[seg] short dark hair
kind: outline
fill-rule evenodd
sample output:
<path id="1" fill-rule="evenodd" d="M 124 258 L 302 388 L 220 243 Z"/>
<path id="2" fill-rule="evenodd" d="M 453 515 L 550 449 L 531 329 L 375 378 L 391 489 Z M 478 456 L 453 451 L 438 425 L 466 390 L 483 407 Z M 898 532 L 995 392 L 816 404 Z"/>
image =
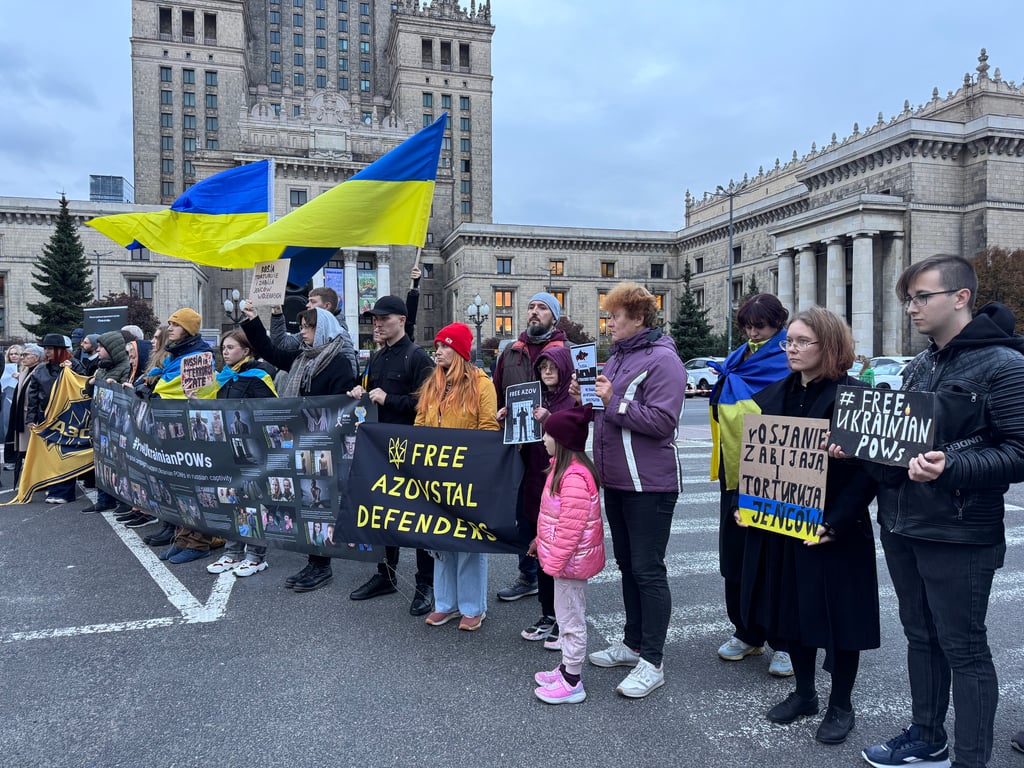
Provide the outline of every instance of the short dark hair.
<path id="1" fill-rule="evenodd" d="M 339 298 L 337 292 L 332 288 L 325 286 L 312 289 L 309 293 L 309 297 L 319 296 L 323 304 L 329 305 L 330 311 L 334 312 L 338 310 L 339 304 Z"/>
<path id="2" fill-rule="evenodd" d="M 753 296 L 743 303 L 737 313 L 737 323 L 742 328 L 764 326 L 780 330 L 785 326 L 789 315 L 788 311 L 774 294 L 761 293 Z"/>
<path id="3" fill-rule="evenodd" d="M 934 270 L 939 273 L 942 289 L 950 291 L 965 289 L 969 290 L 970 296 L 967 307 L 969 311 L 973 308 L 977 292 L 977 274 L 971 262 L 962 256 L 950 254 L 937 254 L 912 264 L 905 269 L 898 279 L 895 291 L 899 300 L 903 301 L 909 294 L 910 285 L 924 272 Z"/>
<path id="4" fill-rule="evenodd" d="M 306 325 L 312 328 L 316 328 L 318 317 L 317 308 L 310 309 L 301 310 L 297 315 L 297 321 L 301 322 L 304 321 Z"/>

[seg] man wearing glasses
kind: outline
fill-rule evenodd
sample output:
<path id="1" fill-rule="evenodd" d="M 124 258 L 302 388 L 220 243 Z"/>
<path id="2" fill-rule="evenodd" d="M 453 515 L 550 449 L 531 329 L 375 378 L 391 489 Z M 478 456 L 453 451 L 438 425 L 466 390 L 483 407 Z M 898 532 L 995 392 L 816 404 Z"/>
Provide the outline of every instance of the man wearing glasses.
<path id="1" fill-rule="evenodd" d="M 991 758 L 998 685 L 984 626 L 994 573 L 1002 566 L 1005 553 L 1004 496 L 1010 484 L 1024 479 L 1024 337 L 1014 334 L 1014 314 L 1002 304 L 990 303 L 972 317 L 978 279 L 970 262 L 960 256 L 938 255 L 908 266 L 895 287 L 916 330 L 932 339 L 929 347 L 909 364 L 904 375 L 904 390 L 936 392 L 936 448 L 911 459 L 908 469 L 885 467 L 878 493 L 878 516 L 887 564 L 899 602 L 900 617 L 908 643 L 908 671 L 912 700 L 912 723 L 903 733 L 883 744 L 867 747 L 861 755 L 873 766 L 950 766 L 945 725 L 951 690 L 956 711 L 954 747 L 956 766 L 984 767 Z"/>

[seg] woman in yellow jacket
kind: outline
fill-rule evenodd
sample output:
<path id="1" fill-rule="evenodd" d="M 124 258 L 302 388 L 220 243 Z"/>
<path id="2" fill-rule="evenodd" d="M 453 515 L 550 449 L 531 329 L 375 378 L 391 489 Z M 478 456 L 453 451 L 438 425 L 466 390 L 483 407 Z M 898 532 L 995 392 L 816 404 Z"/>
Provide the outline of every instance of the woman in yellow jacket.
<path id="1" fill-rule="evenodd" d="M 495 388 L 485 373 L 469 362 L 472 346 L 472 332 L 466 324 L 455 323 L 441 329 L 435 338 L 436 367 L 419 391 L 415 425 L 446 428 L 492 430 L 497 431 Z M 435 609 L 425 620 L 428 625 L 439 626 L 461 616 L 459 629 L 469 631 L 478 630 L 486 614 L 487 576 L 487 554 L 474 553 L 437 552 L 434 575 Z"/>

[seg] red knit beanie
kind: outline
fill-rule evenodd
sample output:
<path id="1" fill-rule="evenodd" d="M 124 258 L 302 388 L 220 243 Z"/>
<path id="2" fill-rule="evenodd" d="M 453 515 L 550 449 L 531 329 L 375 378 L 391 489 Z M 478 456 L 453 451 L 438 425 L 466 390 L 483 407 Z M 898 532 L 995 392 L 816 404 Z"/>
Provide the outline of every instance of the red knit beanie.
<path id="1" fill-rule="evenodd" d="M 585 450 L 589 429 L 589 424 L 593 419 L 593 410 L 591 404 L 580 407 L 576 406 L 567 410 L 551 413 L 544 423 L 544 431 L 552 437 L 556 442 L 573 451 L 581 452 Z"/>
<path id="2" fill-rule="evenodd" d="M 468 361 L 470 360 L 473 338 L 472 331 L 466 324 L 460 323 L 453 323 L 441 329 L 437 334 L 434 340 L 435 345 L 440 342 L 452 348 L 455 352 Z"/>

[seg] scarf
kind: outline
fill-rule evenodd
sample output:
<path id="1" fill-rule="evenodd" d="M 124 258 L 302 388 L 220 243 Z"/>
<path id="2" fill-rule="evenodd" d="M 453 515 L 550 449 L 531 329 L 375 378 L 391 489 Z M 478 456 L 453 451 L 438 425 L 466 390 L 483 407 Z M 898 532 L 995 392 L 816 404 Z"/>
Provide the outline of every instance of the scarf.
<path id="1" fill-rule="evenodd" d="M 304 341 L 281 387 L 280 397 L 298 397 L 309 392 L 313 378 L 325 371 L 341 351 L 344 341 L 339 324 L 334 316 L 326 310 L 317 307 L 317 321 L 313 345 L 307 345 Z"/>
<path id="2" fill-rule="evenodd" d="M 235 382 L 244 377 L 254 378 L 262 380 L 276 397 L 277 394 L 272 379 L 266 371 L 256 365 L 248 370 L 241 370 L 248 364 L 254 362 L 252 355 L 246 357 L 241 361 L 233 366 L 224 366 L 221 371 L 216 374 L 216 386 L 218 390 L 230 382 Z"/>

